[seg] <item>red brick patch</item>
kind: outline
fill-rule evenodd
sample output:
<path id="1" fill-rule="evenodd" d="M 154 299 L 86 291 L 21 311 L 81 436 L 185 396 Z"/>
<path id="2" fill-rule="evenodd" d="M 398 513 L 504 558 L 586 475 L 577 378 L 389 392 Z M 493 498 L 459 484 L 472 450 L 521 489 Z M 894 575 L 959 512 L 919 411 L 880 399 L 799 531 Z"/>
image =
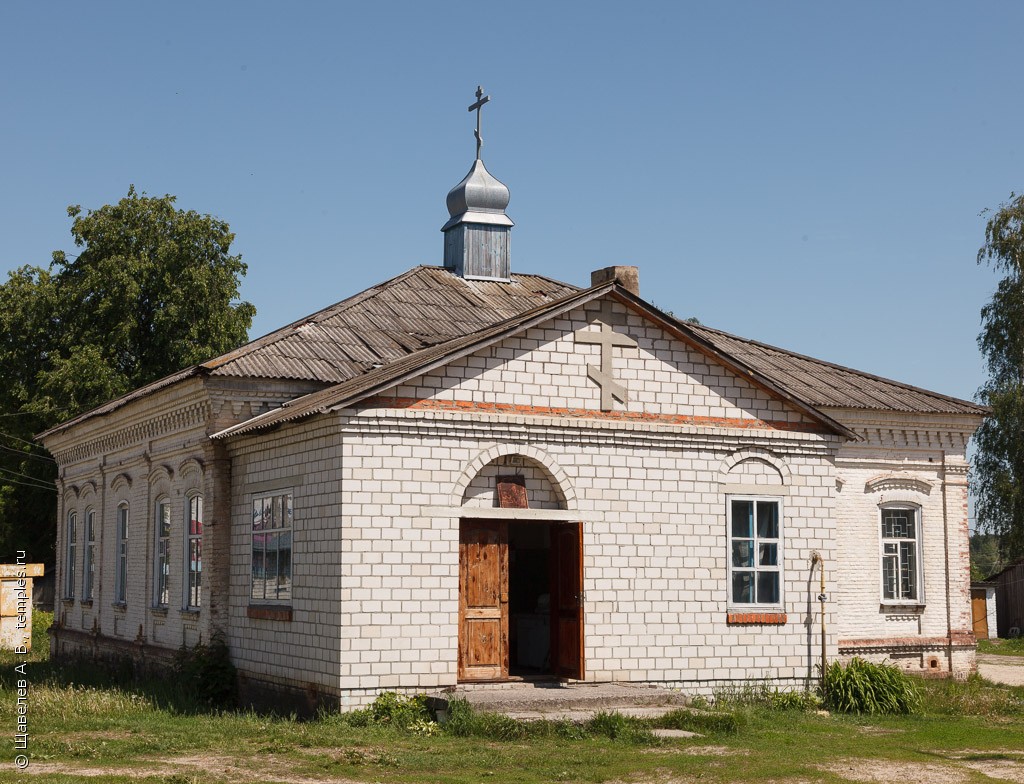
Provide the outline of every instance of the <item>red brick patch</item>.
<path id="1" fill-rule="evenodd" d="M 647 422 L 659 424 L 695 425 L 709 427 L 722 427 L 746 429 L 765 429 L 821 433 L 832 432 L 825 427 L 816 423 L 700 416 L 655 414 L 640 412 L 618 411 L 600 411 L 592 409 L 566 408 L 441 399 L 419 400 L 414 398 L 375 396 L 362 401 L 362 405 L 423 410 L 438 410 L 492 413 L 500 413 L 555 417 Z"/>
<path id="2" fill-rule="evenodd" d="M 292 608 L 288 607 L 251 605 L 247 607 L 247 617 L 251 619 L 283 621 L 292 622 Z"/>
<path id="3" fill-rule="evenodd" d="M 784 625 L 787 621 L 787 613 L 754 613 L 727 613 L 727 623 L 739 625 Z"/>

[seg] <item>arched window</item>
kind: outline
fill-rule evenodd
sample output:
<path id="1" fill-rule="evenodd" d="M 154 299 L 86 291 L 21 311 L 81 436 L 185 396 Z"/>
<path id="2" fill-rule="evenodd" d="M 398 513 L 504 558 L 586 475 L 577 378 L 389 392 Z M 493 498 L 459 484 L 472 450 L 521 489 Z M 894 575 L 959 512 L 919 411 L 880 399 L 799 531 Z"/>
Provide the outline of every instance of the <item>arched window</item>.
<path id="1" fill-rule="evenodd" d="M 155 510 L 155 521 L 156 541 L 154 571 L 154 605 L 158 607 L 167 607 L 169 599 L 169 551 L 171 520 L 170 498 L 163 497 L 157 500 Z"/>
<path id="2" fill-rule="evenodd" d="M 65 585 L 64 598 L 69 599 L 74 599 L 75 593 L 76 571 L 77 527 L 77 512 L 71 511 L 68 515 L 67 519 L 66 536 Z"/>
<path id="3" fill-rule="evenodd" d="M 117 509 L 116 525 L 117 557 L 115 575 L 115 591 L 114 602 L 120 604 L 126 604 L 126 596 L 128 552 L 128 518 L 129 508 L 127 503 L 121 503 Z"/>
<path id="4" fill-rule="evenodd" d="M 188 498 L 187 511 L 185 523 L 185 547 L 186 559 L 184 580 L 185 592 L 185 608 L 190 609 L 198 609 L 201 604 L 202 558 L 203 512 L 203 499 L 201 495 L 196 495 Z"/>
<path id="5" fill-rule="evenodd" d="M 90 601 L 94 598 L 95 570 L 95 512 L 90 507 L 85 514 L 85 546 L 83 564 L 83 580 L 82 601 Z"/>
<path id="6" fill-rule="evenodd" d="M 921 511 L 919 506 L 907 504 L 888 504 L 880 508 L 881 534 L 881 598 L 883 603 L 917 603 L 923 601 L 923 593 L 920 557 L 921 541 Z"/>

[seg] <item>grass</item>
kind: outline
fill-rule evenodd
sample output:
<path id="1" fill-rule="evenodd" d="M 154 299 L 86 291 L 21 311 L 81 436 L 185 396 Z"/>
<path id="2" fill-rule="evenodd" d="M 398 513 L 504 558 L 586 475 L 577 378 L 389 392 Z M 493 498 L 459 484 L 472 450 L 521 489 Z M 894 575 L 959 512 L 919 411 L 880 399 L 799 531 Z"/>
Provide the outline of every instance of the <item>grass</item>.
<path id="1" fill-rule="evenodd" d="M 979 640 L 978 645 L 978 652 L 983 653 L 1014 656 L 1024 656 L 1024 637 L 1020 637 L 1013 639 L 999 639 L 995 638 L 991 639 Z"/>
<path id="2" fill-rule="evenodd" d="M 100 784 L 135 781 L 175 784 L 239 781 L 482 782 L 710 781 L 844 781 L 851 766 L 872 764 L 905 779 L 901 765 L 960 772 L 962 781 L 984 781 L 983 766 L 1024 766 L 1020 740 L 1024 733 L 1024 690 L 997 686 L 974 677 L 966 682 L 921 681 L 922 709 L 915 717 L 822 715 L 812 699 L 784 695 L 763 686 L 733 692 L 696 711 L 677 711 L 651 723 L 605 712 L 582 724 L 555 721 L 526 724 L 453 704 L 449 724 L 442 730 L 430 721 L 416 701 L 388 698 L 374 708 L 352 714 L 329 714 L 312 721 L 213 710 L 182 693 L 171 680 L 135 681 L 127 670 L 107 674 L 87 666 L 58 666 L 48 660 L 42 640 L 28 657 L 0 654 L 0 732 L 13 734 L 16 720 L 13 663 L 28 658 L 31 780 L 40 784 L 86 780 Z M 660 739 L 651 734 L 652 725 L 699 732 L 704 737 Z M 22 780 L 9 747 L 0 765 L 0 782 Z"/>

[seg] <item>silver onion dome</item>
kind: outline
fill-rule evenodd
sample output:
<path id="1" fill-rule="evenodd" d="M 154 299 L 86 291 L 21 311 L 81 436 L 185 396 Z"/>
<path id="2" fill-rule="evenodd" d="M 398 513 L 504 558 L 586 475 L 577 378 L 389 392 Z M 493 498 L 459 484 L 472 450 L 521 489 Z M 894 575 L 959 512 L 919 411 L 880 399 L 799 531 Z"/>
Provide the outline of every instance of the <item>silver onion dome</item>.
<path id="1" fill-rule="evenodd" d="M 447 194 L 446 203 L 451 218 L 442 228 L 442 232 L 459 223 L 470 223 L 503 226 L 514 226 L 513 222 L 504 212 L 510 200 L 509 189 L 486 170 L 482 160 L 476 159 L 466 177 Z"/>

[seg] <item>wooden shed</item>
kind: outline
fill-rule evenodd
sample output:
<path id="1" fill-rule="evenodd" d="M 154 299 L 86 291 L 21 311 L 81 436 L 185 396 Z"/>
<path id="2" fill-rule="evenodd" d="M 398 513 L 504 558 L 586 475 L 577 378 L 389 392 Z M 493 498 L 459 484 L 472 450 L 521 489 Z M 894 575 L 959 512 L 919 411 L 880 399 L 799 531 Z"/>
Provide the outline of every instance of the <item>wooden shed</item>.
<path id="1" fill-rule="evenodd" d="M 987 582 L 995 584 L 998 632 L 1000 638 L 1020 637 L 1024 632 L 1024 559 L 1021 559 L 988 578 Z"/>

